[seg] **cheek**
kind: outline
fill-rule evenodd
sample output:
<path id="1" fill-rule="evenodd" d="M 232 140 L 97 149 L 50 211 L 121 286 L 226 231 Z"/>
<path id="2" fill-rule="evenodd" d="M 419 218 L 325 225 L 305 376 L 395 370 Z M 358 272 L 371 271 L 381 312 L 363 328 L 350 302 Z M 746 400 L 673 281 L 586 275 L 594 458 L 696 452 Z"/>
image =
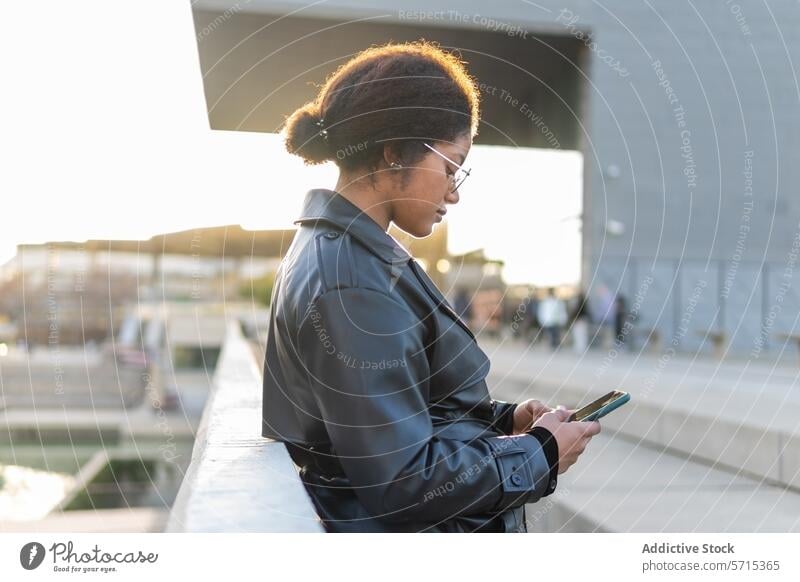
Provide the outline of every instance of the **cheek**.
<path id="1" fill-rule="evenodd" d="M 438 163 L 434 166 L 420 166 L 414 172 L 413 182 L 414 182 L 418 191 L 424 196 L 426 191 L 430 197 L 430 191 L 440 191 L 447 182 L 447 175 L 443 172 Z"/>
<path id="2" fill-rule="evenodd" d="M 443 205 L 446 194 L 447 178 L 440 172 L 419 169 L 407 185 L 400 197 L 402 199 L 396 210 L 395 221 L 402 229 L 419 237 L 427 236 L 438 221 L 436 211 Z"/>
<path id="3" fill-rule="evenodd" d="M 407 200 L 402 206 L 401 210 L 396 216 L 399 225 L 401 223 L 408 228 L 423 226 L 427 223 L 434 221 L 436 209 L 435 205 L 423 199 L 416 198 Z"/>
<path id="4" fill-rule="evenodd" d="M 447 178 L 442 173 L 430 172 L 426 172 L 425 175 L 418 185 L 417 192 L 418 205 L 423 213 L 435 213 L 443 204 L 449 182 Z"/>

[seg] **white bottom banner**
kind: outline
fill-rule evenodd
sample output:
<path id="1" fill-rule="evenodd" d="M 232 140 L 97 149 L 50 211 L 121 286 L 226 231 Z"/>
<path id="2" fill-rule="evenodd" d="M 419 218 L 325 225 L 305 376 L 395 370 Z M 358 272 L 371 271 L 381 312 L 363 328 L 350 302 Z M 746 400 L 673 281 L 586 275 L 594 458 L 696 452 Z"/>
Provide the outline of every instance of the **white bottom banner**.
<path id="1" fill-rule="evenodd" d="M 617 580 L 677 579 L 694 580 L 800 580 L 799 534 L 530 534 L 526 535 L 360 534 L 0 534 L 0 580 L 32 580 L 47 579 L 164 580 L 187 575 L 205 579 L 311 580 L 407 580 L 410 575 L 427 579 L 440 576 L 453 580 L 539 579 L 543 576 L 571 580 L 586 576 Z"/>

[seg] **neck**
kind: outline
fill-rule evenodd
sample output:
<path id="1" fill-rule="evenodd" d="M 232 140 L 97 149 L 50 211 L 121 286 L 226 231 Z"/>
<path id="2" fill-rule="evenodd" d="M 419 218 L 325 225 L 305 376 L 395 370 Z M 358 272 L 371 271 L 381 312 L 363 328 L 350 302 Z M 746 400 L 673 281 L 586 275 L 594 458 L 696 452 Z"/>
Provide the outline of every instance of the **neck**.
<path id="1" fill-rule="evenodd" d="M 360 209 L 381 227 L 384 231 L 388 230 L 391 221 L 389 204 L 385 201 L 385 196 L 370 185 L 367 178 L 363 176 L 354 180 L 348 178 L 341 173 L 334 190 Z"/>

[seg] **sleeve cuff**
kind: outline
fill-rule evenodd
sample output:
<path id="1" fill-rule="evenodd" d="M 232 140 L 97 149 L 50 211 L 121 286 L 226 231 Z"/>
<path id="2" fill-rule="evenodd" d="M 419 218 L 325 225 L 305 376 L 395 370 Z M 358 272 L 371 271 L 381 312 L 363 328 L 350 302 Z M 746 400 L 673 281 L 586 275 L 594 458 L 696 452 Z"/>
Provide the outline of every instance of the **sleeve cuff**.
<path id="1" fill-rule="evenodd" d="M 540 426 L 536 426 L 528 432 L 538 439 L 544 451 L 550 469 L 548 486 L 545 492 L 542 496 L 550 495 L 555 489 L 557 484 L 558 466 L 559 455 L 557 442 L 550 431 L 545 428 Z"/>
<path id="2" fill-rule="evenodd" d="M 495 510 L 500 511 L 534 502 L 545 495 L 550 486 L 550 467 L 543 448 L 539 441 L 530 434 L 512 436 L 494 437 L 487 439 L 499 471 L 501 495 Z"/>

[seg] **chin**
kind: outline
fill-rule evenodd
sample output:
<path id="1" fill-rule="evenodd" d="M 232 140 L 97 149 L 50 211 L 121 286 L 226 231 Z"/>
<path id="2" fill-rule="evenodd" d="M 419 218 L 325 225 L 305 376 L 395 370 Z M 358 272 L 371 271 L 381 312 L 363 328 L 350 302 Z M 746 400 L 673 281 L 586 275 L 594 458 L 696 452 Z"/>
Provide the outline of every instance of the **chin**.
<path id="1" fill-rule="evenodd" d="M 423 238 L 429 236 L 433 231 L 433 226 L 432 222 L 431 224 L 424 224 L 422 225 L 418 224 L 411 226 L 403 227 L 405 226 L 396 225 L 402 230 L 408 234 L 416 238 Z"/>
<path id="2" fill-rule="evenodd" d="M 421 227 L 413 232 L 408 233 L 417 238 L 423 238 L 429 236 L 433 231 L 434 226 L 435 225 L 432 224 L 422 227 Z"/>

